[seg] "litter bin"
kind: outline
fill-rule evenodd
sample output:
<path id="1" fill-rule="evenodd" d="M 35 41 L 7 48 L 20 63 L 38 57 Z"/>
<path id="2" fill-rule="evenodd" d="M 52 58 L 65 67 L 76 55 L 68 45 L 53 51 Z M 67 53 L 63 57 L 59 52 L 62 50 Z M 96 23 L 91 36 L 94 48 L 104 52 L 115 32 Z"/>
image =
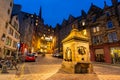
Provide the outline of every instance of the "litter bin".
<path id="1" fill-rule="evenodd" d="M 2 69 L 1 73 L 8 73 L 7 69 L 7 65 L 2 65 Z"/>

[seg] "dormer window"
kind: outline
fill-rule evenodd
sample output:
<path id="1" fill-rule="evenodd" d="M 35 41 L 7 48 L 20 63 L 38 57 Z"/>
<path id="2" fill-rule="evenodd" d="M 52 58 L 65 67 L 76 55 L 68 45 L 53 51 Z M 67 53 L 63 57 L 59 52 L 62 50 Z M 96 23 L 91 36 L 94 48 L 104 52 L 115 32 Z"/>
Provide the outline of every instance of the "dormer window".
<path id="1" fill-rule="evenodd" d="M 107 27 L 108 29 L 112 29 L 113 28 L 113 24 L 112 21 L 108 21 L 107 23 Z"/>

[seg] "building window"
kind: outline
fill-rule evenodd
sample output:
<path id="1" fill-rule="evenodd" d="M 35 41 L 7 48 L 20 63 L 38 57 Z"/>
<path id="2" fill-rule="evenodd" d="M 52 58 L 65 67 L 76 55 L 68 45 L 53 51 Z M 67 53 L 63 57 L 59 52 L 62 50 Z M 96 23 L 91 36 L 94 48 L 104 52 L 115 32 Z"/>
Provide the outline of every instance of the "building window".
<path id="1" fill-rule="evenodd" d="M 9 28 L 9 32 L 8 33 L 13 36 L 13 32 L 15 31 L 11 28 Z"/>
<path id="2" fill-rule="evenodd" d="M 113 33 L 108 33 L 108 38 L 109 42 L 115 42 L 119 40 L 117 40 L 117 36 L 116 32 L 111 32 Z"/>
<path id="3" fill-rule="evenodd" d="M 101 31 L 100 30 L 99 26 L 97 26 L 96 29 L 97 32 Z"/>
<path id="4" fill-rule="evenodd" d="M 6 21 L 5 28 L 9 27 L 8 26 L 8 23 Z"/>
<path id="5" fill-rule="evenodd" d="M 96 36 L 93 36 L 93 44 L 98 44 L 102 43 L 102 36 L 100 35 Z"/>
<path id="6" fill-rule="evenodd" d="M 14 21 L 14 27 L 17 31 L 18 29 L 18 25 L 16 21 Z"/>
<path id="7" fill-rule="evenodd" d="M 11 46 L 12 40 L 11 38 L 7 37 L 6 41 L 6 45 L 7 45 Z"/>
<path id="8" fill-rule="evenodd" d="M 1 38 L 2 41 L 5 41 L 6 35 L 4 33 Z"/>
<path id="9" fill-rule="evenodd" d="M 92 22 L 95 22 L 96 21 L 96 17 L 95 15 L 92 19 Z"/>
<path id="10" fill-rule="evenodd" d="M 10 6 L 11 8 L 13 4 L 11 3 L 13 2 L 10 2 Z"/>
<path id="11" fill-rule="evenodd" d="M 10 9 L 8 9 L 8 16 L 10 13 Z"/>
<path id="12" fill-rule="evenodd" d="M 15 34 L 15 38 L 18 39 L 19 39 L 19 35 L 16 33 Z"/>
<path id="13" fill-rule="evenodd" d="M 112 29 L 113 28 L 113 24 L 112 21 L 108 21 L 107 23 L 107 27 L 108 29 Z"/>
<path id="14" fill-rule="evenodd" d="M 110 16 L 110 12 L 106 12 L 106 16 L 109 17 Z"/>
<path id="15" fill-rule="evenodd" d="M 85 26 L 85 21 L 83 21 L 82 24 L 82 26 Z"/>
<path id="16" fill-rule="evenodd" d="M 94 27 L 92 28 L 94 33 L 99 32 L 100 31 L 100 27 L 98 26 L 96 27 Z"/>
<path id="17" fill-rule="evenodd" d="M 16 48 L 17 48 L 17 42 L 14 41 L 13 43 L 13 47 Z"/>
<path id="18" fill-rule="evenodd" d="M 38 26 L 38 23 L 35 23 L 36 26 Z"/>
<path id="19" fill-rule="evenodd" d="M 72 24 L 72 28 L 75 28 L 75 24 Z"/>

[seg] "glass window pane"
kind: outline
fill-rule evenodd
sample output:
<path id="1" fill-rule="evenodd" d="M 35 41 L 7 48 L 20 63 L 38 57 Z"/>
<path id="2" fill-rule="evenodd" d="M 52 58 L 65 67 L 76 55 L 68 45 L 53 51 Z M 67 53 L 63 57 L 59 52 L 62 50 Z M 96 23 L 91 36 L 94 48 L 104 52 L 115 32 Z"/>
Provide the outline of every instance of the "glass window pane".
<path id="1" fill-rule="evenodd" d="M 117 41 L 117 36 L 116 32 L 113 32 L 112 35 L 113 41 Z"/>
<path id="2" fill-rule="evenodd" d="M 113 42 L 113 41 L 111 33 L 108 33 L 108 38 L 109 42 Z"/>
<path id="3" fill-rule="evenodd" d="M 107 28 L 109 29 L 113 28 L 113 24 L 112 21 L 108 21 L 107 24 Z"/>

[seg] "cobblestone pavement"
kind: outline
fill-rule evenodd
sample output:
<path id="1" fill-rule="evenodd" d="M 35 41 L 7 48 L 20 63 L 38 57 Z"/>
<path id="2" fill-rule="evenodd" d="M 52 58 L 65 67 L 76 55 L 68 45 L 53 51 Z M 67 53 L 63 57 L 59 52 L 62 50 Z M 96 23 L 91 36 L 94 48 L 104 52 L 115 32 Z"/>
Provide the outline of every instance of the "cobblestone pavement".
<path id="1" fill-rule="evenodd" d="M 94 64 L 94 70 L 98 76 L 99 80 L 120 80 L 120 64 L 119 66 L 115 66 L 108 64 L 107 65 L 103 64 Z"/>
<path id="2" fill-rule="evenodd" d="M 16 72 L 15 70 L 8 71 L 10 72 L 7 74 L 0 74 L 0 80 L 120 80 L 120 66 L 115 66 L 108 64 L 101 64 L 93 63 L 94 69 L 95 74 L 69 74 L 64 72 L 60 70 L 58 69 L 60 69 L 62 60 L 60 59 L 54 58 L 50 56 L 52 55 L 46 55 L 48 56 L 44 57 L 39 56 L 37 60 L 37 62 L 28 62 L 24 64 L 22 64 L 20 70 L 21 68 L 20 73 L 20 75 L 18 70 L 17 75 L 16 74 L 15 76 Z"/>

